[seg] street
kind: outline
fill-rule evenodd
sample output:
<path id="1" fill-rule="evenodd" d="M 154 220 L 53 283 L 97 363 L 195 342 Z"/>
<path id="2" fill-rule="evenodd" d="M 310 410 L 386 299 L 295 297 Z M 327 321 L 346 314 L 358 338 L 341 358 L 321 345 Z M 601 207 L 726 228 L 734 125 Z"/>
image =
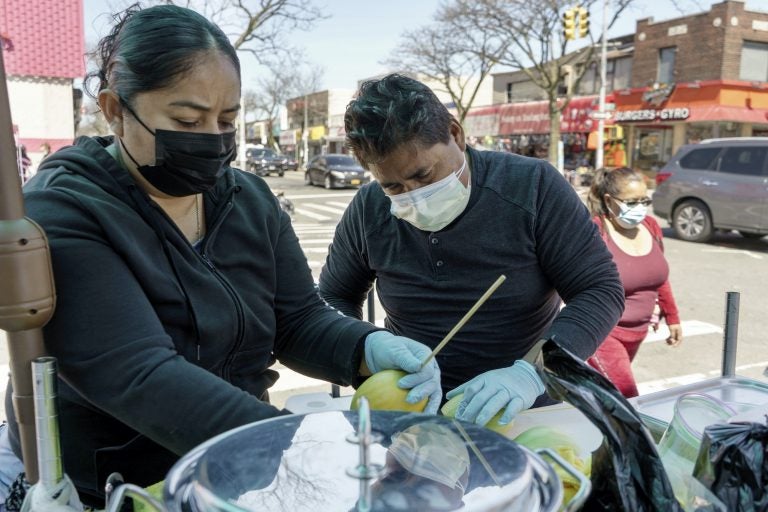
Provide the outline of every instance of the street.
<path id="1" fill-rule="evenodd" d="M 768 289 L 768 237 L 758 240 L 748 240 L 735 233 L 720 233 L 708 244 L 698 244 L 677 240 L 665 221 L 660 220 L 664 233 L 665 252 L 671 269 L 671 283 L 680 312 L 685 339 L 681 347 L 673 348 L 666 346 L 664 328 L 650 335 L 642 345 L 633 366 L 641 394 L 677 386 L 720 375 L 721 369 L 726 292 L 740 292 L 740 311 L 738 329 L 737 374 L 756 379 L 767 380 L 763 373 L 768 366 L 768 352 L 764 338 L 766 301 L 765 294 Z M 295 206 L 293 224 L 315 278 L 319 276 L 337 222 L 356 191 L 352 189 L 330 190 L 304 185 L 302 172 L 289 172 L 283 177 L 272 176 L 265 178 L 274 191 L 282 190 Z M 293 394 L 331 390 L 329 384 L 304 377 L 279 366 L 281 378 L 270 392 L 273 402 L 282 406 L 287 397 Z M 0 330 L 0 372 L 6 374 L 8 360 L 5 337 Z M 376 323 L 381 325 L 383 311 L 377 306 Z"/>

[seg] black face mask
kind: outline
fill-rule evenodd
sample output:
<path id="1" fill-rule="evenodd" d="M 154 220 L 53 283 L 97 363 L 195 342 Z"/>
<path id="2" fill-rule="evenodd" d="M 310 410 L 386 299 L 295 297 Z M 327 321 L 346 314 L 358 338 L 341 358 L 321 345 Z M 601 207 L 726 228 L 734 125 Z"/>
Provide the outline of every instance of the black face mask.
<path id="1" fill-rule="evenodd" d="M 235 131 L 219 134 L 198 133 L 157 129 L 153 133 L 125 102 L 121 101 L 123 105 L 143 127 L 155 136 L 155 165 L 139 165 L 127 149 L 121 139 L 120 141 L 127 154 L 136 165 L 139 172 L 149 183 L 159 190 L 172 196 L 185 196 L 204 192 L 212 188 L 224 173 L 229 163 L 234 159 L 236 152 L 236 144 Z"/>

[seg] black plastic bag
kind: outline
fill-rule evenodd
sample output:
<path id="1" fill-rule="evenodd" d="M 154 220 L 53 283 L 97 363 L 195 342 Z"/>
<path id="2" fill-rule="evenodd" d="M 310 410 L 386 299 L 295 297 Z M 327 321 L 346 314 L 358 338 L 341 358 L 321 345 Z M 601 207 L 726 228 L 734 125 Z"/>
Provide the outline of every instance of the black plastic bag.
<path id="1" fill-rule="evenodd" d="M 610 381 L 562 347 L 554 339 L 545 343 L 542 350 L 543 358 L 543 368 L 540 372 L 548 393 L 553 398 L 566 401 L 581 411 L 604 435 L 603 443 L 593 455 L 591 476 L 592 491 L 583 507 L 584 511 L 665 512 L 682 512 L 682 508 L 676 499 L 652 438 L 636 411 Z"/>
<path id="2" fill-rule="evenodd" d="M 748 422 L 737 422 L 730 424 L 714 424 L 705 428 L 698 458 L 694 467 L 693 475 L 720 498 L 730 512 L 759 512 L 768 511 L 768 425 Z"/>

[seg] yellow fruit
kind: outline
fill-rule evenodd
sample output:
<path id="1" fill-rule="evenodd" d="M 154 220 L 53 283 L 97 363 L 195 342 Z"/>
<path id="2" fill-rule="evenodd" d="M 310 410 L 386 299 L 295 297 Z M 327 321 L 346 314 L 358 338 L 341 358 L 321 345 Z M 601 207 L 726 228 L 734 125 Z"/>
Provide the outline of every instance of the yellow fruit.
<path id="1" fill-rule="evenodd" d="M 369 405 L 372 410 L 388 410 L 412 412 L 422 412 L 427 405 L 428 397 L 415 404 L 410 404 L 406 400 L 409 390 L 398 387 L 397 382 L 408 373 L 398 370 L 383 370 L 372 375 L 356 390 L 351 403 L 351 410 L 357 410 L 359 406 L 359 398 L 364 395 L 368 400 Z"/>
<path id="2" fill-rule="evenodd" d="M 568 435 L 552 427 L 542 425 L 529 428 L 517 436 L 514 441 L 532 450 L 549 448 L 555 451 L 578 471 L 589 477 L 591 472 L 591 454 L 582 459 L 578 444 Z M 578 489 L 579 485 L 578 480 L 561 469 L 559 465 L 555 465 L 555 470 L 561 480 L 564 492 L 564 503 L 568 502 Z"/>
<path id="3" fill-rule="evenodd" d="M 512 421 L 505 425 L 498 424 L 504 412 L 504 409 L 503 409 L 493 417 L 493 418 L 484 426 L 505 436 L 511 431 L 514 421 Z M 465 395 L 462 393 L 455 396 L 445 403 L 441 409 L 441 412 L 444 416 L 454 418 L 459 404 Z"/>

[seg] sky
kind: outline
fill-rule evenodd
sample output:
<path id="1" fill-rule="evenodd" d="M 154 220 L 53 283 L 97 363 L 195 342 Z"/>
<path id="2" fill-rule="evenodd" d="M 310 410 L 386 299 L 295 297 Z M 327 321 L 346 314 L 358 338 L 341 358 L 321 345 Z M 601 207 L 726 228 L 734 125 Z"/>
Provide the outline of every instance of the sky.
<path id="1" fill-rule="evenodd" d="M 295 31 L 288 39 L 292 45 L 304 49 L 309 61 L 324 68 L 323 88 L 355 88 L 358 80 L 370 77 L 388 71 L 382 62 L 390 55 L 398 43 L 401 33 L 429 23 L 441 0 L 326 0 L 314 2 L 319 5 L 324 5 L 330 18 L 318 22 L 310 32 Z M 684 16 L 675 7 L 672 0 L 635 0 L 634 4 L 625 11 L 609 33 L 609 38 L 635 32 L 635 20 L 651 16 L 658 21 Z M 84 0 L 86 43 L 92 45 L 109 30 L 109 8 L 122 3 L 113 0 Z M 242 55 L 244 89 L 254 89 L 259 70 L 250 56 Z M 685 15 L 708 10 L 710 5 L 722 0 L 677 0 L 678 5 L 684 8 Z M 768 2 L 764 0 L 746 0 L 747 8 L 754 10 L 768 10 Z M 591 22 L 594 31 L 601 21 L 601 12 L 593 12 Z"/>

